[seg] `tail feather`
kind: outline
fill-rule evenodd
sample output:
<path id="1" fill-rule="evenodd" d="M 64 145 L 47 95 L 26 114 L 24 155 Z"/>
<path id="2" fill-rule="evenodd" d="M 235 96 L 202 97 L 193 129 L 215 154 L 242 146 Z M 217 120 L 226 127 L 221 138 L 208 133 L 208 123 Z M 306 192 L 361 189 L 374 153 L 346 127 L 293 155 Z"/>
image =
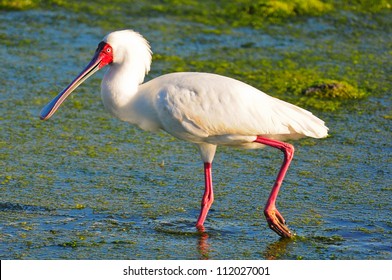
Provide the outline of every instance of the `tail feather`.
<path id="1" fill-rule="evenodd" d="M 310 112 L 297 106 L 291 104 L 280 100 L 278 101 L 286 104 L 284 111 L 281 106 L 278 106 L 279 110 L 275 111 L 279 116 L 284 124 L 288 127 L 291 133 L 290 136 L 288 135 L 284 138 L 294 139 L 303 138 L 301 137 L 323 138 L 328 135 L 328 129 L 325 125 L 325 122 L 314 115 Z"/>

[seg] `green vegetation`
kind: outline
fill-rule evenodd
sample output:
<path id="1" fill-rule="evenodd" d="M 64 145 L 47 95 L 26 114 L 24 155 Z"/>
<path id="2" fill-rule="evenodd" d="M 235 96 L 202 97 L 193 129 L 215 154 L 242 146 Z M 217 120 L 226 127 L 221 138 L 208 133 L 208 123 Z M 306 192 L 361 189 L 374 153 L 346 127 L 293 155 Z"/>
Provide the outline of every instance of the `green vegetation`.
<path id="1" fill-rule="evenodd" d="M 361 98 L 365 96 L 364 92 L 355 88 L 347 83 L 333 80 L 326 80 L 324 81 L 318 81 L 307 88 L 301 92 L 306 96 L 315 97 L 323 99 L 343 99 L 341 100 L 348 99 L 356 99 Z"/>
<path id="2" fill-rule="evenodd" d="M 37 8 L 39 5 L 40 1 L 36 0 L 0 0 L 0 10 L 24 10 L 33 8 Z"/>
<path id="3" fill-rule="evenodd" d="M 152 6 L 152 10 L 162 13 L 179 16 L 185 14 L 190 17 L 195 21 L 201 22 L 207 24 L 229 24 L 233 26 L 249 26 L 258 27 L 263 26 L 266 22 L 280 22 L 288 18 L 299 16 L 311 16 L 320 15 L 332 11 L 333 5 L 317 0 L 303 1 L 304 0 L 286 1 L 275 1 L 267 0 L 249 1 L 245 0 L 237 1 L 201 1 L 184 0 L 170 1 L 165 0 L 161 4 Z"/>
<path id="4" fill-rule="evenodd" d="M 219 0 L 214 1 L 178 0 L 127 1 L 119 0 L 108 1 L 100 0 L 71 1 L 61 0 L 0 0 L 0 9 L 13 10 L 22 10 L 34 8 L 42 8 L 44 9 L 62 7 L 69 9 L 75 12 L 86 12 L 97 15 L 109 14 L 117 15 L 126 9 L 128 14 L 144 16 L 162 15 L 180 17 L 180 18 L 212 25 L 229 24 L 233 26 L 249 26 L 258 27 L 263 26 L 265 22 L 281 22 L 286 19 L 295 17 L 310 16 L 319 16 L 330 13 L 335 13 L 340 10 L 354 11 L 359 12 L 372 13 L 381 12 L 392 8 L 390 1 L 386 0 L 353 0 L 347 1 L 325 0 L 256 0 L 252 1 L 246 0 L 231 1 Z"/>

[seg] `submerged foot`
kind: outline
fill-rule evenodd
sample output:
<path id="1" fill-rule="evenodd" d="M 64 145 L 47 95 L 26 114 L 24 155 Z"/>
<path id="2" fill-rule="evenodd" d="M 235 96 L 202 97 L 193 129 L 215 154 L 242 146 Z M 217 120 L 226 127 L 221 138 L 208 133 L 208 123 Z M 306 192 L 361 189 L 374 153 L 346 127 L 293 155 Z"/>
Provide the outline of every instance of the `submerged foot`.
<path id="1" fill-rule="evenodd" d="M 283 217 L 276 208 L 272 209 L 266 209 L 264 210 L 264 214 L 267 220 L 269 227 L 274 231 L 280 236 L 286 238 L 292 238 L 294 235 L 287 226 Z"/>
<path id="2" fill-rule="evenodd" d="M 196 224 L 196 229 L 197 227 L 198 232 L 203 233 L 205 232 L 205 228 L 203 224 L 198 224 L 200 223 Z"/>

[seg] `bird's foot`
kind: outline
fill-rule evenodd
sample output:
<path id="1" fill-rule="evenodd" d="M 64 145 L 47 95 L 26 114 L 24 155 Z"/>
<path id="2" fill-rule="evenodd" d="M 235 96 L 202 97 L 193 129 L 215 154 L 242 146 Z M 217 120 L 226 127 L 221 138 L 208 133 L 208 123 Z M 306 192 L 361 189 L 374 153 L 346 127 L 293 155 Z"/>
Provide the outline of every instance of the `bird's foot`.
<path id="1" fill-rule="evenodd" d="M 286 238 L 292 238 L 294 235 L 287 226 L 283 217 L 276 208 L 272 208 L 274 209 L 266 209 L 264 210 L 264 214 L 268 223 L 269 227 L 274 231 L 280 236 Z"/>
<path id="2" fill-rule="evenodd" d="M 205 228 L 203 224 L 198 224 L 200 223 L 196 224 L 196 227 L 199 233 L 204 233 L 205 232 Z"/>

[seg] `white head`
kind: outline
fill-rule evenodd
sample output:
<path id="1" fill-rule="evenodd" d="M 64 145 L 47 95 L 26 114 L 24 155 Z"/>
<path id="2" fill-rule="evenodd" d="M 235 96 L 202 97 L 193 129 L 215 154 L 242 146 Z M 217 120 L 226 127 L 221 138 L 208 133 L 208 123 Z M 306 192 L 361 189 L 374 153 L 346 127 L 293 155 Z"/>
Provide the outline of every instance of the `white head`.
<path id="1" fill-rule="evenodd" d="M 99 43 L 94 55 L 91 61 L 79 75 L 61 92 L 41 110 L 40 117 L 43 120 L 49 119 L 56 111 L 62 103 L 79 85 L 96 72 L 108 64 L 112 67 L 128 67 L 132 74 L 137 76 L 139 83 L 143 82 L 145 74 L 149 73 L 152 57 L 152 53 L 148 42 L 138 33 L 132 30 L 122 30 L 110 33 L 104 37 L 103 41 Z"/>
<path id="2" fill-rule="evenodd" d="M 143 36 L 136 32 L 132 30 L 121 30 L 110 33 L 104 37 L 103 41 L 112 47 L 113 51 L 113 66 L 118 65 L 126 67 L 131 67 L 134 69 L 134 73 L 139 73 L 139 83 L 142 83 L 145 75 L 149 72 L 152 58 L 152 52 L 150 46 L 148 42 Z"/>

